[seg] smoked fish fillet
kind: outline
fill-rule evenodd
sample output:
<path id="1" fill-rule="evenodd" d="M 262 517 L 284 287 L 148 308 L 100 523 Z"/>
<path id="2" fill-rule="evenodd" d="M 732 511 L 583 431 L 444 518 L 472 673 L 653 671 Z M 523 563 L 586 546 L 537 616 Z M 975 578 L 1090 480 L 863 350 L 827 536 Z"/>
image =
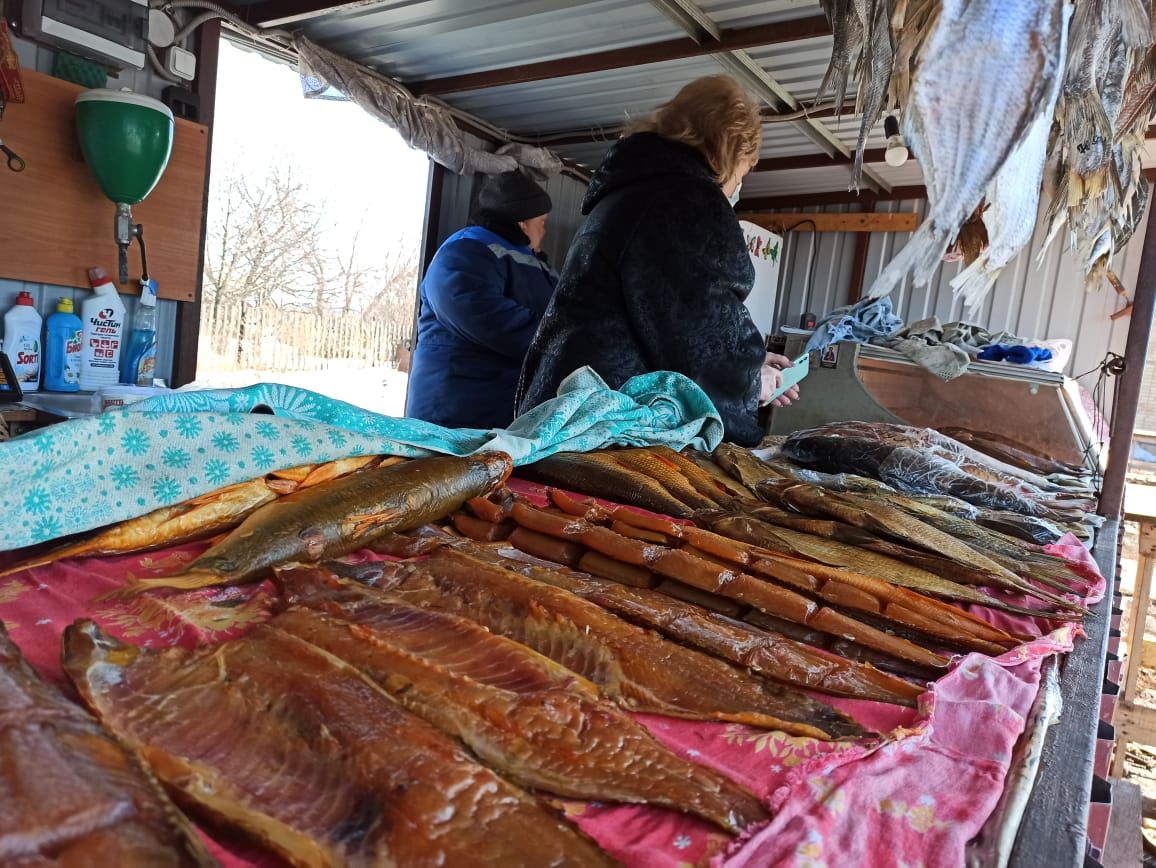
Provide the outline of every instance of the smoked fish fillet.
<path id="1" fill-rule="evenodd" d="M 498 633 L 530 647 L 599 685 L 607 696 L 629 709 L 698 720 L 723 720 L 823 739 L 863 736 L 864 730 L 846 715 L 799 692 L 749 674 L 711 656 L 684 647 L 627 622 L 568 591 L 545 585 L 516 573 L 443 548 L 418 563 L 383 563 L 352 573 L 367 584 L 376 582 L 402 600 L 467 617 Z"/>
<path id="2" fill-rule="evenodd" d="M 602 700 L 589 683 L 530 649 L 460 617 L 400 603 L 380 592 L 354 584 L 337 584 L 322 570 L 301 569 L 278 575 L 288 598 L 311 608 L 291 607 L 273 620 L 274 626 L 314 644 L 357 667 L 406 708 L 464 743 L 485 762 L 519 784 L 574 798 L 654 804 L 695 814 L 735 833 L 768 816 L 758 800 L 715 771 L 678 758 L 617 707 Z"/>
<path id="3" fill-rule="evenodd" d="M 138 760 L 106 733 L 83 709 L 67 700 L 33 671 L 0 624 L 0 864 L 11 866 L 139 866 L 143 868 L 215 865 L 194 831 Z"/>
<path id="4" fill-rule="evenodd" d="M 243 831 L 292 864 L 300 866 L 601 866 L 613 864 L 594 844 L 520 790 L 468 757 L 456 743 L 395 703 L 352 667 L 294 636 L 263 624 L 240 639 L 192 651 L 176 648 L 153 653 L 115 642 L 90 621 L 79 621 L 65 632 L 65 669 L 104 723 L 137 748 L 164 782 L 203 815 Z"/>

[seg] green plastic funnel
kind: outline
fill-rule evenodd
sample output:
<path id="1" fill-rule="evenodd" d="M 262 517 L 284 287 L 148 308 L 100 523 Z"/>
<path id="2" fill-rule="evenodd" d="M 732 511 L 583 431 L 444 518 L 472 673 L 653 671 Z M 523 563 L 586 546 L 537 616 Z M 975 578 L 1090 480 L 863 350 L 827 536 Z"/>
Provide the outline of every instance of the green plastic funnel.
<path id="1" fill-rule="evenodd" d="M 173 145 L 174 121 L 171 110 L 158 100 L 127 91 L 96 89 L 82 92 L 76 97 L 77 129 L 82 152 L 98 183 L 107 197 L 117 204 L 135 205 L 149 195 L 159 181 L 168 163 Z"/>

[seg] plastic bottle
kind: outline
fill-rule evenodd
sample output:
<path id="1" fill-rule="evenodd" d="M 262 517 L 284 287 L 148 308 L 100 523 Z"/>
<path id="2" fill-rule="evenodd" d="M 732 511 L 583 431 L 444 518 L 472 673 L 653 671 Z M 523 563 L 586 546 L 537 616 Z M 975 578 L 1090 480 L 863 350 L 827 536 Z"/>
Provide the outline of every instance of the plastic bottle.
<path id="1" fill-rule="evenodd" d="M 146 281 L 142 280 L 141 295 L 135 307 L 131 329 L 123 354 L 120 382 L 127 385 L 152 386 L 154 377 L 156 357 L 156 281 L 151 279 Z"/>
<path id="2" fill-rule="evenodd" d="M 7 355 L 23 391 L 33 392 L 39 389 L 42 356 L 41 347 L 42 318 L 36 309 L 30 292 L 21 291 L 14 306 L 3 317 L 4 329 L 3 352 Z"/>
<path id="3" fill-rule="evenodd" d="M 115 286 L 103 268 L 89 268 L 89 279 L 95 294 L 81 304 L 82 335 L 80 389 L 94 391 L 104 386 L 118 384 L 121 348 L 125 318 L 125 306 Z"/>
<path id="4" fill-rule="evenodd" d="M 47 319 L 43 384 L 46 391 L 74 392 L 80 389 L 80 367 L 83 325 L 81 319 L 74 313 L 73 302 L 70 297 L 60 297 L 55 310 Z"/>

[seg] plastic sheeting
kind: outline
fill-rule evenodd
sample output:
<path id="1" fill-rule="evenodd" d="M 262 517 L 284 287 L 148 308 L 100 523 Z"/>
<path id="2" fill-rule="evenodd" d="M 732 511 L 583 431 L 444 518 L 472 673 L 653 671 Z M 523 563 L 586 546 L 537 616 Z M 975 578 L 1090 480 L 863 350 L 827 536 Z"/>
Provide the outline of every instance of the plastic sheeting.
<path id="1" fill-rule="evenodd" d="M 299 33 L 294 40 L 306 95 L 332 99 L 331 88 L 339 91 L 364 110 L 397 131 L 408 144 L 425 152 L 438 163 L 459 174 L 480 172 L 495 174 L 526 167 L 542 175 L 555 174 L 562 169 L 560 158 L 546 150 L 514 142 L 493 153 L 471 146 L 448 108 L 439 104 L 416 99 L 399 83 L 317 45 Z"/>

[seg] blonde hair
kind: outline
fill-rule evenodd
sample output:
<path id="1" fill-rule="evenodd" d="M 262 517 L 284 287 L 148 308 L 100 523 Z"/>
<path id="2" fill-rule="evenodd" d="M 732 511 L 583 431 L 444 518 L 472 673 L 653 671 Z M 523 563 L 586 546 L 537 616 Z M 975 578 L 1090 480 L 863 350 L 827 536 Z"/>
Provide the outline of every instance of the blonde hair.
<path id="1" fill-rule="evenodd" d="M 758 103 L 748 95 L 734 79 L 728 76 L 717 75 L 700 78 L 684 86 L 673 99 L 658 107 L 652 115 L 630 126 L 627 133 L 652 132 L 693 147 L 703 153 L 719 182 L 724 183 L 734 174 L 741 163 L 757 161 L 761 145 L 762 127 Z"/>

